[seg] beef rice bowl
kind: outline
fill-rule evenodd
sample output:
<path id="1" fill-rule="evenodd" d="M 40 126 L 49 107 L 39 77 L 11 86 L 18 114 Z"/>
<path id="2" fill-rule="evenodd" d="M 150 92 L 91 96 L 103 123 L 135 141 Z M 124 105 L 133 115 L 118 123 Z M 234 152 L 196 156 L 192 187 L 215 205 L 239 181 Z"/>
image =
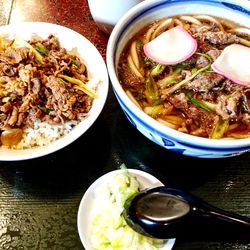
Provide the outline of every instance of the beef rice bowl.
<path id="1" fill-rule="evenodd" d="M 67 146 L 85 133 L 97 119 L 105 103 L 108 91 L 108 76 L 104 60 L 95 46 L 81 34 L 60 25 L 40 22 L 23 22 L 0 27 L 0 139 L 0 160 L 24 160 L 46 155 Z"/>
<path id="2" fill-rule="evenodd" d="M 61 47 L 58 40 L 54 35 L 50 35 L 47 39 L 42 39 L 35 37 L 28 41 L 25 41 L 18 38 L 11 40 L 2 37 L 1 41 L 0 62 L 0 117 L 1 145 L 16 149 L 23 149 L 46 145 L 66 134 L 77 124 L 86 117 L 91 107 L 96 94 L 85 85 L 89 81 L 87 69 L 83 62 L 75 55 L 71 54 Z"/>

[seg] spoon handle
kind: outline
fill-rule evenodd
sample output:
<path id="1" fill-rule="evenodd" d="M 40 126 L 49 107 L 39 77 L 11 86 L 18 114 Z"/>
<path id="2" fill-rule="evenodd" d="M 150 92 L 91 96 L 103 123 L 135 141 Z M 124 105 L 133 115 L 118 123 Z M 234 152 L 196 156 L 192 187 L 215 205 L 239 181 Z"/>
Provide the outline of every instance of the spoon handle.
<path id="1" fill-rule="evenodd" d="M 167 187 L 157 187 L 143 191 L 128 202 L 125 211 L 125 218 L 129 225 L 139 232 L 152 237 L 164 239 L 171 238 L 176 238 L 183 241 L 203 240 L 214 241 L 227 241 L 245 243 L 250 242 L 250 219 L 246 217 L 225 211 L 215 207 L 207 203 L 195 196 L 181 190 Z"/>
<path id="2" fill-rule="evenodd" d="M 202 228 L 206 231 L 206 235 L 211 239 L 218 240 L 237 241 L 246 242 L 250 242 L 250 219 L 246 217 L 233 213 L 217 208 L 209 204 L 202 202 L 195 204 L 191 209 L 195 211 L 194 213 L 197 221 L 195 222 Z"/>
<path id="3" fill-rule="evenodd" d="M 158 191 L 174 194 L 181 198 L 185 201 L 190 205 L 190 213 L 187 214 L 186 218 L 183 218 L 183 222 L 181 224 L 187 224 L 182 228 L 186 231 L 180 230 L 183 238 L 189 239 L 193 237 L 205 240 L 220 240 L 243 242 L 250 242 L 250 219 L 246 217 L 233 213 L 224 210 L 213 206 L 205 202 L 199 198 L 195 196 L 181 190 L 164 187 L 160 187 L 160 189 L 164 189 Z"/>

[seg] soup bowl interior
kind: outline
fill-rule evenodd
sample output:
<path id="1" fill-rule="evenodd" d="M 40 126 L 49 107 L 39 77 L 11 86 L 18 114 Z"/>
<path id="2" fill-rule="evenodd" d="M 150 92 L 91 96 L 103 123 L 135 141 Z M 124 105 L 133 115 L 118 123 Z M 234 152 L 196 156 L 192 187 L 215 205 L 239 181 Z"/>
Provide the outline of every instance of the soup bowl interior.
<path id="1" fill-rule="evenodd" d="M 175 0 L 171 1 L 161 0 L 149 0 L 141 3 L 133 8 L 120 19 L 111 34 L 108 45 L 107 52 L 107 65 L 114 93 L 125 114 L 131 123 L 145 136 L 157 144 L 165 148 L 184 155 L 205 158 L 215 158 L 228 157 L 248 152 L 250 148 L 250 138 L 238 139 L 220 139 L 220 140 L 204 138 L 183 133 L 161 124 L 138 108 L 132 100 L 126 94 L 119 81 L 117 68 L 121 54 L 123 50 L 131 38 L 143 28 L 149 24 L 164 17 L 169 17 L 179 15 L 200 14 L 209 15 L 222 18 L 233 21 L 237 20 L 238 24 L 246 27 L 250 27 L 250 5 L 249 1 L 219 1 L 215 0 L 207 1 L 193 1 Z"/>
<path id="2" fill-rule="evenodd" d="M 94 99 L 91 108 L 86 117 L 80 122 L 67 134 L 52 142 L 45 146 L 41 146 L 24 149 L 12 149 L 2 146 L 0 148 L 0 161 L 14 161 L 31 159 L 47 155 L 67 146 L 85 133 L 89 129 L 99 116 L 105 104 L 108 92 L 109 82 L 107 69 L 104 61 L 101 55 L 93 44 L 86 38 L 80 34 L 68 28 L 55 24 L 40 22 L 23 22 L 25 23 L 13 24 L 0 27 L 0 33 L 2 36 L 6 36 L 12 39 L 16 36 L 24 40 L 28 41 L 34 34 L 43 39 L 47 39 L 49 35 L 53 34 L 58 40 L 61 47 L 66 49 L 69 52 L 79 57 L 80 59 L 85 65 L 87 69 L 89 79 L 95 79 L 92 86 L 95 90 L 99 98 Z"/>

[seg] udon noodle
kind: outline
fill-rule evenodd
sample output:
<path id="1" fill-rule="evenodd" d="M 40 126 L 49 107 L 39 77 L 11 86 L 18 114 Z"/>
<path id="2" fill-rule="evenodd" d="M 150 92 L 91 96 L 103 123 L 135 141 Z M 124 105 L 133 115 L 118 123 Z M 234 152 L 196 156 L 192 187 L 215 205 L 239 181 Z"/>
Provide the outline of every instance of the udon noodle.
<path id="1" fill-rule="evenodd" d="M 211 67 L 212 63 L 218 58 L 226 47 L 232 44 L 240 44 L 250 48 L 250 29 L 238 25 L 228 20 L 206 15 L 185 15 L 170 17 L 156 21 L 145 27 L 132 38 L 124 49 L 119 61 L 118 70 L 118 75 L 122 86 L 132 101 L 146 113 L 161 123 L 179 131 L 197 136 L 214 139 L 227 138 L 246 138 L 250 136 L 250 84 L 241 85 L 237 83 L 221 74 L 216 73 Z M 164 32 L 177 26 L 180 26 L 188 32 L 197 42 L 198 46 L 196 52 L 190 57 L 183 62 L 172 65 L 166 65 L 155 62 L 144 54 L 143 46 L 157 37 Z"/>

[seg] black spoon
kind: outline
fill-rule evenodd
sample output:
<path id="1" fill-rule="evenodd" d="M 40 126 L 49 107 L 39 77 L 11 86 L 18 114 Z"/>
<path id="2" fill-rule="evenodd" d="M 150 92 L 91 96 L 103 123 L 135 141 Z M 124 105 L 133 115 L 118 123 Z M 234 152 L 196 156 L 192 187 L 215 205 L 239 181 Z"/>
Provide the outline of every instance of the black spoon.
<path id="1" fill-rule="evenodd" d="M 156 238 L 162 239 L 177 238 L 188 241 L 195 240 L 224 241 L 237 242 L 245 243 L 250 242 L 250 219 L 246 217 L 227 212 L 210 205 L 196 197 L 178 189 L 163 187 L 156 187 L 156 188 L 145 190 L 130 199 L 126 201 L 123 215 L 128 225 L 141 234 Z"/>

